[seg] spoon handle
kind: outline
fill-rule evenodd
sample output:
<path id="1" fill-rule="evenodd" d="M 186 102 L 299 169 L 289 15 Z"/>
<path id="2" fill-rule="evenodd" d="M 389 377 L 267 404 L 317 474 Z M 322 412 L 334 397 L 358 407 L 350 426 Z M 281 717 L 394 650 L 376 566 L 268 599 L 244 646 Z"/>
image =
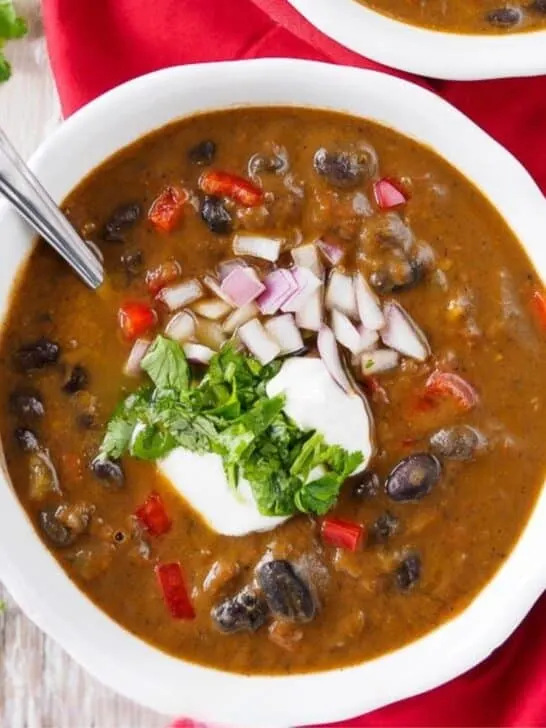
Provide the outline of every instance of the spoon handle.
<path id="1" fill-rule="evenodd" d="M 94 289 L 98 288 L 103 281 L 104 273 L 102 263 L 82 239 L 16 151 L 2 129 L 0 127 L 0 192 L 18 211 L 21 215 L 69 264 L 88 286 Z"/>

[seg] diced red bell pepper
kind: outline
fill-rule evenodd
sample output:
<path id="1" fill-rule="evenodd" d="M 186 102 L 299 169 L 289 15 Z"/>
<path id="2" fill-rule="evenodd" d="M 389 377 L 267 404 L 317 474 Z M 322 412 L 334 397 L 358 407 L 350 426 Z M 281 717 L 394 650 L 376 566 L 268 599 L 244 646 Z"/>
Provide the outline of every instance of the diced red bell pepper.
<path id="1" fill-rule="evenodd" d="M 146 304 L 138 302 L 126 302 L 118 309 L 118 317 L 119 325 L 124 336 L 127 340 L 132 341 L 136 339 L 147 331 L 155 326 L 157 322 L 157 313 L 153 308 Z"/>
<path id="2" fill-rule="evenodd" d="M 362 525 L 336 518 L 331 517 L 327 517 L 322 521 L 321 534 L 323 540 L 330 545 L 346 549 L 351 551 L 355 551 L 361 546 L 364 536 L 365 529 Z"/>
<path id="3" fill-rule="evenodd" d="M 384 178 L 374 183 L 373 188 L 375 199 L 379 208 L 382 209 L 390 209 L 405 204 L 407 201 L 407 197 L 398 184 L 393 180 L 388 178 Z"/>
<path id="4" fill-rule="evenodd" d="M 148 213 L 148 219 L 158 231 L 167 233 L 171 232 L 175 229 L 182 217 L 184 205 L 188 199 L 188 194 L 186 191 L 174 186 L 167 186 L 154 201 L 151 206 Z"/>
<path id="5" fill-rule="evenodd" d="M 425 385 L 425 393 L 430 396 L 447 397 L 451 397 L 463 410 L 470 410 L 479 402 L 479 396 L 475 389 L 465 380 L 455 373 L 436 370 L 429 377 Z"/>
<path id="6" fill-rule="evenodd" d="M 155 571 L 162 593 L 164 601 L 172 617 L 176 619 L 195 619 L 195 612 L 190 600 L 186 586 L 183 571 L 179 562 L 169 563 L 159 564 L 155 567 Z"/>
<path id="7" fill-rule="evenodd" d="M 205 194 L 220 197 L 227 197 L 246 207 L 252 207 L 259 206 L 264 201 L 264 194 L 262 190 L 247 179 L 227 172 L 215 170 L 211 170 L 203 173 L 200 178 L 199 183 L 199 187 Z"/>
<path id="8" fill-rule="evenodd" d="M 531 299 L 531 303 L 532 307 L 541 326 L 546 332 L 546 295 L 544 292 L 536 290 L 532 295 Z"/>
<path id="9" fill-rule="evenodd" d="M 164 534 L 170 530 L 172 522 L 166 511 L 164 504 L 159 494 L 154 491 L 147 498 L 143 505 L 136 510 L 135 515 L 149 533 L 154 536 L 159 536 Z"/>
<path id="10" fill-rule="evenodd" d="M 181 267 L 177 261 L 173 260 L 168 260 L 146 273 L 145 281 L 149 292 L 154 296 L 164 287 L 168 285 L 181 276 Z"/>

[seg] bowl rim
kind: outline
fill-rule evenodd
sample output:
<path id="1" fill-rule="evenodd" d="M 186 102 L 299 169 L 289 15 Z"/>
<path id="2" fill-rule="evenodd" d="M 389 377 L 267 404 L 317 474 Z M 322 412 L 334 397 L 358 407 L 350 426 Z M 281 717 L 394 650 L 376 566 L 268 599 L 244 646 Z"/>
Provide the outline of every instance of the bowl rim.
<path id="1" fill-rule="evenodd" d="M 511 554 L 490 582 L 461 614 L 413 643 L 371 661 L 356 666 L 323 672 L 285 676 L 246 676 L 219 671 L 173 658 L 132 635 L 96 607 L 69 579 L 39 539 L 13 491 L 5 468 L 0 475 L 0 575 L 9 591 L 29 617 L 93 675 L 118 692 L 161 713 L 183 715 L 212 724 L 248 728 L 278 728 L 344 720 L 441 685 L 477 664 L 502 643 L 522 620 L 546 586 L 546 560 L 539 559 L 546 516 L 546 491 L 543 487 L 528 524 Z M 542 277 L 546 279 L 546 253 L 538 230 L 546 229 L 546 200 L 521 164 L 465 116 L 432 93 L 416 85 L 379 72 L 290 59 L 271 59 L 193 65 L 162 70 L 126 83 L 84 107 L 55 131 L 32 157 L 30 165 L 55 198 L 60 199 L 84 176 L 80 170 L 94 168 L 97 162 L 142 134 L 163 124 L 155 121 L 160 113 L 172 119 L 200 111 L 243 106 L 303 106 L 338 110 L 372 118 L 429 144 L 467 175 L 504 211 L 504 218 L 524 243 Z M 0 225 L 13 244 L 0 252 L 0 296 L 7 300 L 14 275 L 31 248 L 32 234 L 5 204 L 0 210 Z M 172 115 L 170 109 L 192 109 Z M 446 130 L 458 130 L 446 140 Z"/>
<path id="2" fill-rule="evenodd" d="M 426 28 L 406 23 L 362 5 L 356 0 L 287 0 L 291 5 L 312 24 L 326 35 L 351 50 L 363 56 L 400 70 L 433 78 L 452 80 L 473 80 L 532 76 L 546 73 L 546 28 L 527 32 L 506 34 L 460 34 Z"/>

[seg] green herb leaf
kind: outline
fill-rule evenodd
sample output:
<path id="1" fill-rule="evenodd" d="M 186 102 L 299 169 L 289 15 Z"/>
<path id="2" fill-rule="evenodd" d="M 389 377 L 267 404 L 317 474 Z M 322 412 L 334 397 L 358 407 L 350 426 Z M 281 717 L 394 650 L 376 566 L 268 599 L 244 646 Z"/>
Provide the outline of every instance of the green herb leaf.
<path id="1" fill-rule="evenodd" d="M 27 25 L 25 20 L 17 15 L 12 0 L 0 0 L 0 82 L 8 80 L 11 75 L 11 68 L 2 51 L 6 41 L 17 39 L 23 37 L 27 32 Z"/>
<path id="2" fill-rule="evenodd" d="M 5 601 L 1 600 L 0 601 L 0 613 L 1 615 L 4 611 L 5 612 L 7 606 Z"/>
<path id="3" fill-rule="evenodd" d="M 141 368 L 146 371 L 158 389 L 170 389 L 180 393 L 184 392 L 188 389 L 190 381 L 190 370 L 183 349 L 177 342 L 162 336 L 158 336 L 148 350 L 141 362 Z"/>

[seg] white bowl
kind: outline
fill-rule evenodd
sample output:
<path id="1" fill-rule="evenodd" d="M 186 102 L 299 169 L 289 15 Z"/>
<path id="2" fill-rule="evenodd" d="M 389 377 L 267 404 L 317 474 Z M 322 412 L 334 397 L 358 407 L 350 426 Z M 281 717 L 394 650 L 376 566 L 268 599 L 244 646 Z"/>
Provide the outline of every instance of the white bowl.
<path id="1" fill-rule="evenodd" d="M 288 0 L 303 16 L 324 33 L 348 48 L 364 56 L 392 67 L 409 72 L 434 78 L 458 80 L 470 80 L 539 75 L 546 73 L 546 29 L 526 33 L 509 33 L 490 35 L 474 35 L 450 33 L 423 28 L 401 22 L 366 7 L 355 0 Z"/>
<path id="2" fill-rule="evenodd" d="M 6 476 L 0 481 L 0 576 L 30 618 L 100 680 L 126 696 L 166 714 L 183 715 L 234 728 L 286 728 L 300 724 L 342 720 L 433 688 L 474 666 L 505 640 L 527 613 L 546 584 L 546 560 L 543 547 L 546 524 L 546 490 L 541 496 L 522 538 L 493 580 L 462 614 L 413 644 L 362 665 L 328 672 L 284 677 L 246 677 L 197 666 L 168 656 L 130 634 L 99 610 L 73 585 L 37 537 Z M 517 234 L 543 277 L 546 273 L 546 204 L 543 196 L 520 164 L 480 129 L 437 96 L 407 82 L 374 72 L 293 60 L 264 60 L 189 66 L 161 71 L 131 82 L 103 96 L 71 117 L 45 142 L 31 160 L 31 166 L 55 199 L 60 201 L 91 170 L 116 151 L 146 133 L 178 117 L 207 110 L 246 105 L 296 105 L 337 110 L 377 120 L 432 146 L 485 192 Z M 0 246 L 0 316 L 4 316 L 15 275 L 31 248 L 32 232 L 6 206 L 0 212 L 0 230 L 4 245 Z"/>

